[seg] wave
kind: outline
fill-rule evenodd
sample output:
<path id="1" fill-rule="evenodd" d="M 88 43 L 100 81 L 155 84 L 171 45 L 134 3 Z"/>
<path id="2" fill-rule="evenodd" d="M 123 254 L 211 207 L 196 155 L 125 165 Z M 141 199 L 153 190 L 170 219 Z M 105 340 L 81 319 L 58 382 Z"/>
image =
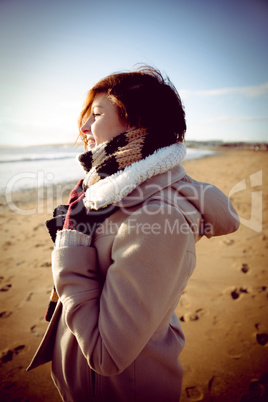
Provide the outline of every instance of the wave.
<path id="1" fill-rule="evenodd" d="M 35 156 L 18 156 L 17 158 L 15 157 L 14 156 L 10 158 L 8 157 L 4 159 L 0 159 L 0 164 L 3 163 L 16 163 L 27 162 L 46 161 L 58 160 L 73 159 L 74 157 L 74 155 L 70 154 L 68 155 L 61 155 L 55 156 L 57 155 Z"/>
<path id="2" fill-rule="evenodd" d="M 0 155 L 0 164 L 14 163 L 37 162 L 47 162 L 58 161 L 76 158 L 81 152 L 75 152 L 73 151 L 67 152 L 46 153 L 45 155 L 42 153 L 35 153 L 31 154 L 29 153 L 21 154 L 23 153 L 13 154 L 9 153 Z M 186 159 L 198 158 L 215 152 L 210 150 L 204 149 L 193 149 L 189 148 L 191 149 L 187 149 L 187 154 Z"/>

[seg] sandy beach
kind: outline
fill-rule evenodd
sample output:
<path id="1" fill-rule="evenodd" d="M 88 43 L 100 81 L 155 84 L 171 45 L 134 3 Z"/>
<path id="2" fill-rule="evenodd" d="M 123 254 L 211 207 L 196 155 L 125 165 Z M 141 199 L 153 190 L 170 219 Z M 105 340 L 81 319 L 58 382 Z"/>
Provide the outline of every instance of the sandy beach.
<path id="1" fill-rule="evenodd" d="M 176 310 L 186 338 L 186 345 L 180 359 L 185 370 L 181 401 L 247 402 L 268 400 L 268 279 L 267 267 L 268 247 L 268 165 L 267 154 L 263 151 L 227 150 L 219 149 L 219 154 L 205 158 L 186 161 L 184 165 L 188 174 L 198 180 L 216 184 L 226 195 L 231 195 L 231 199 L 241 219 L 240 230 L 227 236 L 201 240 L 197 245 L 197 266 Z M 57 204 L 65 202 L 72 185 L 65 185 L 57 192 L 52 188 L 47 191 L 29 191 L 16 194 L 7 200 L 2 196 L 0 205 L 1 233 L 0 313 L 0 364 L 1 380 L 0 401 L 56 402 L 60 399 L 50 377 L 50 363 L 29 372 L 25 371 L 47 327 L 44 317 L 52 284 L 50 256 L 53 246 L 44 224 Z"/>

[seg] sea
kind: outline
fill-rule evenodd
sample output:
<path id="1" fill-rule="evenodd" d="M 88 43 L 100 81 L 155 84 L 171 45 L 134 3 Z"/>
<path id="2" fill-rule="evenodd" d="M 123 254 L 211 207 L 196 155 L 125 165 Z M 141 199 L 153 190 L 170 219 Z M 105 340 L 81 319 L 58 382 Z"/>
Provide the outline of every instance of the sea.
<path id="1" fill-rule="evenodd" d="M 4 195 L 9 193 L 32 189 L 36 189 L 40 187 L 46 187 L 52 185 L 69 182 L 75 182 L 84 177 L 84 172 L 77 159 L 80 154 L 84 152 L 83 147 L 70 144 L 56 145 L 47 145 L 23 147 L 0 147 L 0 194 Z M 208 149 L 188 148 L 187 151 L 186 159 L 201 158 L 216 152 Z"/>

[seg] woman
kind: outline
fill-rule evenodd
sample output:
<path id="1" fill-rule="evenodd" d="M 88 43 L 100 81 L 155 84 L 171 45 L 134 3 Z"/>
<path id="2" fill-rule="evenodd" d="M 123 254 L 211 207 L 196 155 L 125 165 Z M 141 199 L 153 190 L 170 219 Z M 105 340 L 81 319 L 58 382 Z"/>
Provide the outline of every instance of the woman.
<path id="1" fill-rule="evenodd" d="M 52 268 L 55 287 L 59 300 L 45 336 L 28 370 L 52 360 L 52 377 L 64 401 L 140 401 L 179 401 L 183 371 L 178 358 L 185 343 L 179 320 L 174 311 L 195 267 L 195 242 L 204 235 L 208 237 L 230 233 L 238 229 L 238 218 L 227 197 L 214 186 L 191 179 L 180 164 L 185 155 L 183 140 L 186 128 L 184 112 L 179 95 L 171 82 L 154 69 L 147 67 L 133 72 L 110 75 L 99 82 L 89 91 L 79 121 L 80 134 L 87 151 L 78 158 L 87 173 L 71 193 L 68 206 L 58 208 L 48 226 L 55 241 L 55 248 L 52 254 Z"/>

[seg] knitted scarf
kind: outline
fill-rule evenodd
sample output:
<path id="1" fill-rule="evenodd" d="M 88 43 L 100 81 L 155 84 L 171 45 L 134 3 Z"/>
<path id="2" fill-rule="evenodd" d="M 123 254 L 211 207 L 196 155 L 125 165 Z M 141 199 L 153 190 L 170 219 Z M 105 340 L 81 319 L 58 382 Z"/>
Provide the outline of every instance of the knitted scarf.
<path id="1" fill-rule="evenodd" d="M 74 229 L 79 230 L 79 223 L 87 223 L 86 227 L 93 227 L 92 231 L 88 234 L 93 235 L 96 227 L 118 209 L 115 205 L 132 191 L 140 184 L 153 176 L 167 171 L 181 162 L 186 152 L 186 148 L 181 142 L 162 148 L 156 149 L 152 138 L 145 129 L 132 129 L 115 137 L 84 153 L 78 158 L 86 173 L 84 180 L 80 180 L 70 195 L 68 205 L 60 205 L 54 211 L 53 218 L 46 222 L 51 237 L 54 242 L 57 230 L 66 229 Z M 59 297 L 54 288 L 51 294 L 49 306 L 46 315 L 46 320 L 50 321 Z M 77 204 L 83 203 L 78 213 L 73 214 L 77 208 Z"/>
<path id="2" fill-rule="evenodd" d="M 83 184 L 84 189 L 93 185 L 105 177 L 110 176 L 135 162 L 140 161 L 155 151 L 151 139 L 146 130 L 142 128 L 133 129 L 119 135 L 110 140 L 103 143 L 91 150 L 79 156 L 79 160 L 87 174 Z"/>

